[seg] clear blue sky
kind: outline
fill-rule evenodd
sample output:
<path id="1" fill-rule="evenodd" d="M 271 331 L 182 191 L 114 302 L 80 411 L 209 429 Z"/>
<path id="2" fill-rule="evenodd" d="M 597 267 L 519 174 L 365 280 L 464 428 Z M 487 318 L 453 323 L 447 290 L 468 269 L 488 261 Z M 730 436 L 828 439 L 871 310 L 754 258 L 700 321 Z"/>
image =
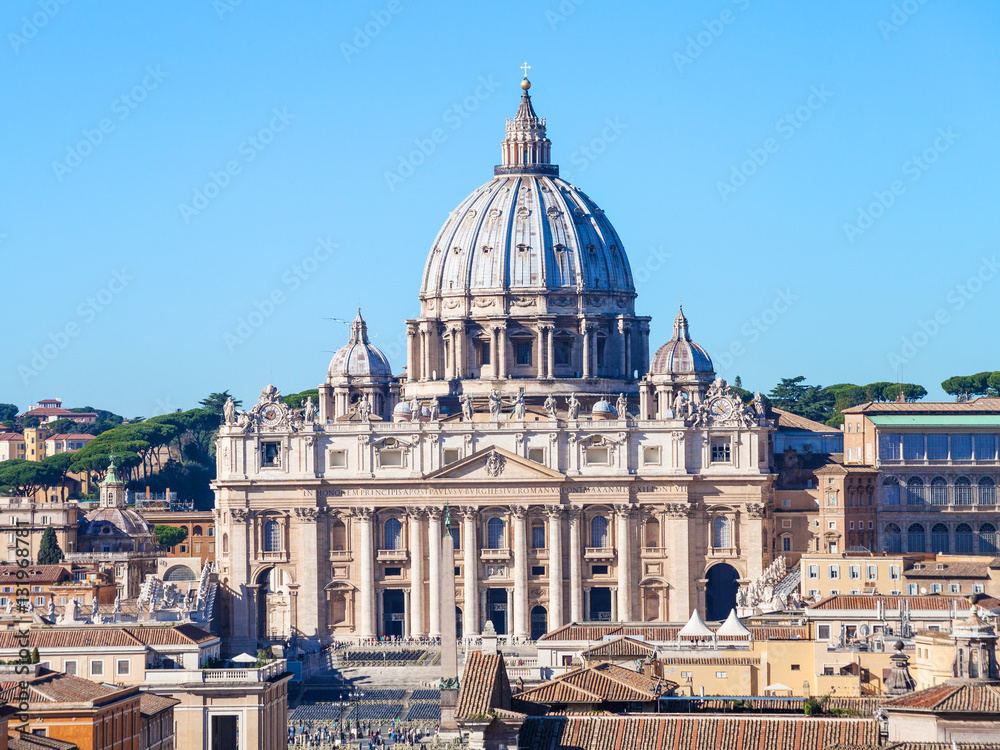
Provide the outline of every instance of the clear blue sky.
<path id="1" fill-rule="evenodd" d="M 423 263 L 438 228 L 461 199 L 492 176 L 506 119 L 516 112 L 521 62 L 530 62 L 535 109 L 548 120 L 554 162 L 607 211 L 623 240 L 640 283 L 637 311 L 653 316 L 652 347 L 667 339 L 679 299 L 690 319 L 692 335 L 710 351 L 724 376 L 767 391 L 782 376 L 804 375 L 814 384 L 897 379 L 922 383 L 938 398 L 944 377 L 1000 368 L 996 353 L 1000 271 L 989 265 L 1000 255 L 997 171 L 1000 164 L 1000 4 L 984 1 L 769 3 L 754 0 L 655 3 L 483 2 L 266 3 L 261 0 L 136 4 L 11 0 L 0 7 L 0 79 L 5 113 L 0 120 L 0 264 L 5 315 L 0 353 L 0 402 L 27 403 L 53 396 L 134 416 L 193 406 L 208 392 L 227 389 L 251 401 L 269 380 L 287 393 L 316 386 L 348 329 L 324 318 L 350 318 L 359 303 L 397 371 L 403 366 L 403 319 L 414 316 Z M 250 330 L 238 326 L 276 291 L 280 302 Z M 429 155 L 409 158 L 422 140 Z"/>

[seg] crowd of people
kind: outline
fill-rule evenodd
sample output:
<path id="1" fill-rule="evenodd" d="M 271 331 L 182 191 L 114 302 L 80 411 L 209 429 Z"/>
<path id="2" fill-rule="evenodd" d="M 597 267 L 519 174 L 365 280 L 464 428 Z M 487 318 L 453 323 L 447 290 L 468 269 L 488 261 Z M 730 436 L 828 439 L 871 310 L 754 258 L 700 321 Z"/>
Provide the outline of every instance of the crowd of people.
<path id="1" fill-rule="evenodd" d="M 334 721 L 321 723 L 299 721 L 290 722 L 288 729 L 288 746 L 294 748 L 324 748 L 352 746 L 357 742 L 360 750 L 374 750 L 378 748 L 414 747 L 436 736 L 439 731 L 439 726 L 435 726 L 432 732 L 417 728 L 397 726 L 395 719 L 387 727 L 377 727 L 370 724 Z"/>

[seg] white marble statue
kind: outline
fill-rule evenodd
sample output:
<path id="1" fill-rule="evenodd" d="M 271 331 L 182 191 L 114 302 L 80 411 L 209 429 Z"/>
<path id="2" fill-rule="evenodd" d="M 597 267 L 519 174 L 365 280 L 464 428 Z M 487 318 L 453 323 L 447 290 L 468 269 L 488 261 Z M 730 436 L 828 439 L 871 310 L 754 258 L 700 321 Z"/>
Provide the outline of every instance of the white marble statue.
<path id="1" fill-rule="evenodd" d="M 438 397 L 434 396 L 431 400 L 429 405 L 430 417 L 430 421 L 438 421 L 440 417 L 440 403 Z"/>
<path id="2" fill-rule="evenodd" d="M 370 421 L 371 411 L 371 405 L 367 393 L 362 394 L 357 403 L 357 411 L 362 422 L 366 422 Z"/>
<path id="3" fill-rule="evenodd" d="M 232 397 L 228 397 L 223 407 L 223 412 L 224 420 L 226 425 L 231 425 L 235 424 L 236 418 L 236 408 Z"/>
<path id="4" fill-rule="evenodd" d="M 624 393 L 620 393 L 616 402 L 616 410 L 619 419 L 624 420 L 628 418 L 628 403 Z"/>
<path id="5" fill-rule="evenodd" d="M 462 408 L 463 420 L 472 422 L 473 418 L 474 410 L 471 396 L 466 394 L 462 394 L 459 399 Z"/>
<path id="6" fill-rule="evenodd" d="M 574 392 L 567 400 L 567 404 L 568 418 L 574 420 L 578 418 L 580 407 L 580 403 Z"/>
<path id="7" fill-rule="evenodd" d="M 516 421 L 524 421 L 525 415 L 525 408 L 524 395 L 523 391 L 519 391 L 513 398 L 513 407 L 511 415 L 512 419 Z"/>
<path id="8" fill-rule="evenodd" d="M 497 389 L 492 389 L 489 398 L 489 406 L 491 419 L 495 421 L 499 419 L 500 414 L 502 410 L 502 396 Z"/>
<path id="9" fill-rule="evenodd" d="M 311 396 L 309 396 L 304 406 L 304 421 L 311 424 L 314 420 L 316 415 L 316 407 L 312 400 Z"/>
<path id="10" fill-rule="evenodd" d="M 557 419 L 557 403 L 555 398 L 549 393 L 544 403 L 544 408 L 546 412 L 551 419 Z"/>

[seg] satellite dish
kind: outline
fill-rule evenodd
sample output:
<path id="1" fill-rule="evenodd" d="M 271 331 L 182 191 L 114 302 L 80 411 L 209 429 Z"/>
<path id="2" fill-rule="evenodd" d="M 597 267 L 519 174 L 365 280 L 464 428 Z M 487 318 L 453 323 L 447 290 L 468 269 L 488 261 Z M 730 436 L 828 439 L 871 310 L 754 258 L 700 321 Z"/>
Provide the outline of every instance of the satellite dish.
<path id="1" fill-rule="evenodd" d="M 921 587 L 920 589 L 920 593 L 923 595 L 924 595 L 928 592 L 927 591 L 926 587 Z"/>
<path id="2" fill-rule="evenodd" d="M 867 637 L 870 633 L 870 627 L 866 624 L 862 624 L 859 628 L 858 633 L 863 637 Z"/>

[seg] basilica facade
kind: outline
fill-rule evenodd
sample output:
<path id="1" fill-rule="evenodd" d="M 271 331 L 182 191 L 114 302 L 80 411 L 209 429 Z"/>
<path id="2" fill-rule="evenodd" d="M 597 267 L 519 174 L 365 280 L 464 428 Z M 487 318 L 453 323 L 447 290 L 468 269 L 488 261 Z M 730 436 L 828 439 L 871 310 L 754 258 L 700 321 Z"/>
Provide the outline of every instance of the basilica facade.
<path id="1" fill-rule="evenodd" d="M 449 532 L 455 540 L 456 616 L 460 634 L 478 634 L 489 619 L 499 633 L 530 639 L 572 621 L 683 621 L 697 608 L 709 619 L 723 619 L 735 604 L 738 581 L 758 577 L 773 555 L 771 431 L 761 403 L 746 405 L 715 372 L 709 354 L 692 340 L 684 311 L 678 311 L 670 340 L 649 357 L 649 318 L 635 314 L 635 287 L 623 243 L 600 206 L 558 175 L 544 121 L 535 114 L 525 78 L 519 109 L 508 122 L 495 175 L 452 211 L 431 246 L 420 287 L 418 317 L 407 321 L 407 368 L 395 376 L 386 357 L 371 343 L 360 310 L 347 343 L 334 356 L 315 403 L 291 410 L 271 385 L 245 413 L 227 405 L 217 444 L 216 516 L 224 635 L 231 653 L 292 640 L 308 649 L 335 638 L 440 635 L 442 570 L 441 539 Z"/>

